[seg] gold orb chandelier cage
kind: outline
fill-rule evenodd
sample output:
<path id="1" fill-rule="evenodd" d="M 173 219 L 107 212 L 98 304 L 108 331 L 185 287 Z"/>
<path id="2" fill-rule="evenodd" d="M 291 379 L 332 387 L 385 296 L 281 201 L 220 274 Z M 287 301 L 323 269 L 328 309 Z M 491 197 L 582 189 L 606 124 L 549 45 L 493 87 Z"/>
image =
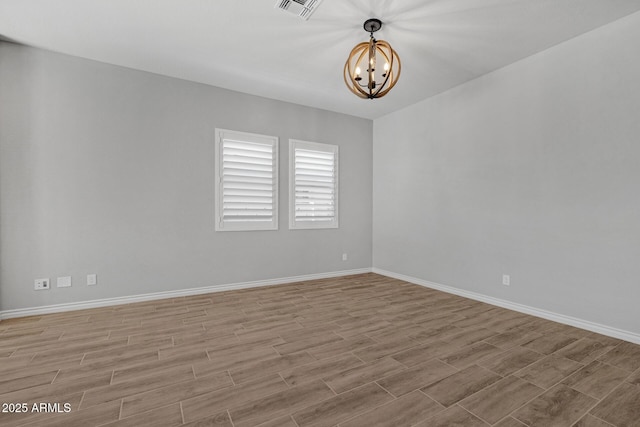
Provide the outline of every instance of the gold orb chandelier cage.
<path id="1" fill-rule="evenodd" d="M 345 64 L 344 71 L 344 81 L 351 92 L 364 99 L 373 99 L 383 97 L 394 87 L 398 80 L 401 70 L 400 58 L 388 42 L 374 39 L 373 33 L 379 30 L 382 26 L 382 22 L 378 19 L 370 19 L 364 22 L 364 28 L 370 35 L 370 41 L 360 43 L 353 48 Z"/>

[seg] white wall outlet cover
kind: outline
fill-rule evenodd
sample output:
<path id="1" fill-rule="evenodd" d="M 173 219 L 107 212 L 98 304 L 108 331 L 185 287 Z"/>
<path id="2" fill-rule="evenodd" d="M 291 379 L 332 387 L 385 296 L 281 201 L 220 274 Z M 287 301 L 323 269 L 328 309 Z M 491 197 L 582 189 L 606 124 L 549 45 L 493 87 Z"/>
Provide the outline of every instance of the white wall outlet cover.
<path id="1" fill-rule="evenodd" d="M 58 277 L 57 280 L 57 286 L 58 288 L 63 287 L 72 287 L 71 276 L 65 276 L 63 277 Z"/>
<path id="2" fill-rule="evenodd" d="M 342 255 L 342 259 L 343 261 L 347 261 L 348 259 L 348 255 L 347 253 L 343 253 Z"/>
<path id="3" fill-rule="evenodd" d="M 36 279 L 34 282 L 34 289 L 37 290 L 46 290 L 50 289 L 50 283 L 49 278 L 44 278 L 42 279 Z"/>
<path id="4" fill-rule="evenodd" d="M 87 275 L 87 284 L 88 286 L 92 286 L 97 284 L 97 275 L 95 274 L 91 274 Z"/>
<path id="5" fill-rule="evenodd" d="M 503 275 L 502 278 L 502 284 L 506 286 L 510 286 L 510 276 L 508 275 Z"/>

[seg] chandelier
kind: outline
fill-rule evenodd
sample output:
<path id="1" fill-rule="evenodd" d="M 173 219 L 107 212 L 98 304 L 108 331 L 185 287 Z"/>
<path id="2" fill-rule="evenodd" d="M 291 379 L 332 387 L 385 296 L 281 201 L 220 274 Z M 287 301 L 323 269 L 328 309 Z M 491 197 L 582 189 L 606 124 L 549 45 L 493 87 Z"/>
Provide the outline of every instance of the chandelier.
<path id="1" fill-rule="evenodd" d="M 379 30 L 382 26 L 382 22 L 376 18 L 365 21 L 364 28 L 370 35 L 370 41 L 360 43 L 353 48 L 345 64 L 344 71 L 344 79 L 347 86 L 354 94 L 362 98 L 369 99 L 379 98 L 387 94 L 395 85 L 400 75 L 401 69 L 400 58 L 387 41 L 374 39 L 373 33 Z M 382 68 L 377 69 L 377 63 L 383 62 Z"/>

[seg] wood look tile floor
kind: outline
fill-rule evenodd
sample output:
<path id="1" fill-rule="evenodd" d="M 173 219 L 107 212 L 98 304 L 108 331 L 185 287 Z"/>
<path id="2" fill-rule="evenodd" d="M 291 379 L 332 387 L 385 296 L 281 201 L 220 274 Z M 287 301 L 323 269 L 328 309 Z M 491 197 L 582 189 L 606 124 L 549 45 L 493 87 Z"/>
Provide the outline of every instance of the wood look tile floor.
<path id="1" fill-rule="evenodd" d="M 617 427 L 640 426 L 640 346 L 634 344 L 374 274 L 360 275 L 8 320 L 0 322 L 0 403 L 6 404 L 0 415 L 1 426 L 187 426 L 270 427 L 535 426 Z M 36 412 L 31 408 L 42 403 L 68 404 L 71 412 Z M 27 404 L 27 413 L 10 413 L 8 404 Z"/>

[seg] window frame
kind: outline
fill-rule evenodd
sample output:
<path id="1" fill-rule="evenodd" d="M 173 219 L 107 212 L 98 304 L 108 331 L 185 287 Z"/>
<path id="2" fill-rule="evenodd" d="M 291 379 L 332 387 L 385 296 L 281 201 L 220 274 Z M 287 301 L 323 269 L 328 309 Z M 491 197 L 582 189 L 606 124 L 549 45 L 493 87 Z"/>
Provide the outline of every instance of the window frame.
<path id="1" fill-rule="evenodd" d="M 215 219 L 215 231 L 269 231 L 278 230 L 279 222 L 278 208 L 279 204 L 279 138 L 275 136 L 216 128 L 215 131 L 215 145 L 214 149 L 215 161 L 214 173 L 215 181 Z M 273 168 L 272 172 L 273 176 L 272 220 L 261 222 L 245 221 L 223 222 L 223 200 L 224 194 L 223 181 L 223 142 L 226 137 L 236 139 L 243 142 L 258 144 L 271 144 L 273 148 Z"/>
<path id="2" fill-rule="evenodd" d="M 339 228 L 339 146 L 337 145 L 306 141 L 294 139 L 289 139 L 289 229 L 294 230 L 317 229 L 335 229 Z M 295 209 L 296 204 L 295 189 L 295 149 L 300 149 L 312 151 L 316 151 L 334 154 L 334 217 L 332 221 L 304 221 L 296 220 Z"/>

